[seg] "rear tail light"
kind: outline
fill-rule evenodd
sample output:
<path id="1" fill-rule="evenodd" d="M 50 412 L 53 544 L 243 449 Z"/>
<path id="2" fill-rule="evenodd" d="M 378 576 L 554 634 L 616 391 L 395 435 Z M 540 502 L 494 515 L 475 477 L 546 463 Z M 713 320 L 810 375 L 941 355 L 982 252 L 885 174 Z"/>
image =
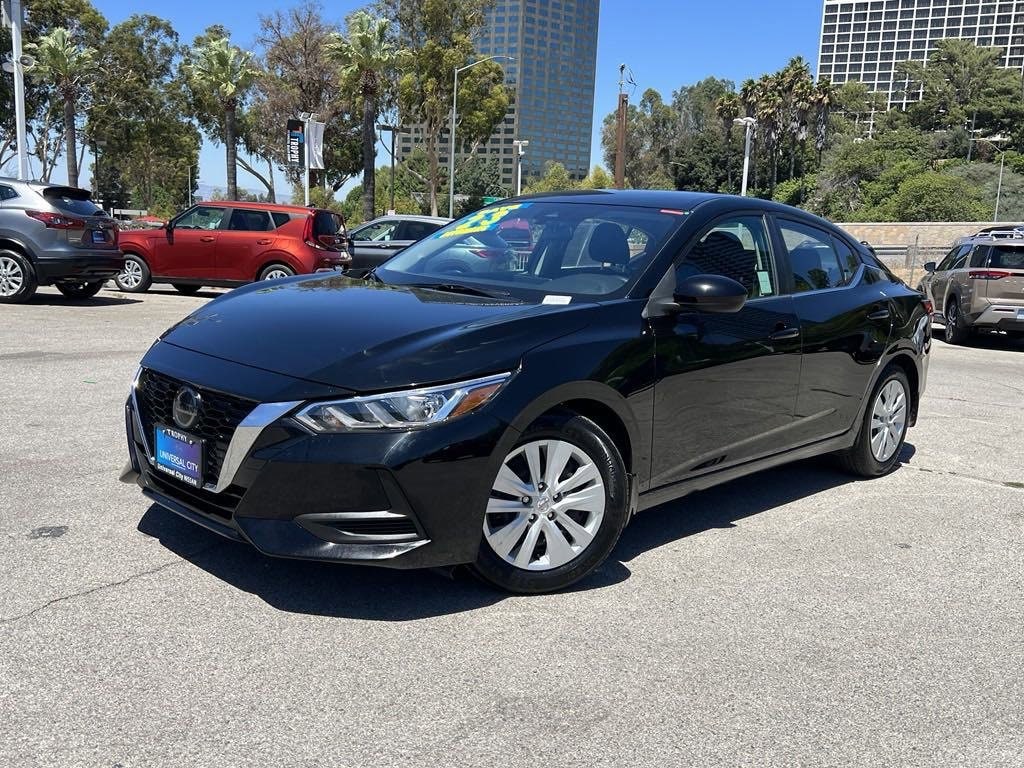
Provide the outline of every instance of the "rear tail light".
<path id="1" fill-rule="evenodd" d="M 1007 271 L 997 270 L 970 270 L 968 275 L 970 279 L 995 280 L 1013 276 L 1013 273 Z"/>
<path id="2" fill-rule="evenodd" d="M 923 299 L 922 303 L 927 314 L 932 315 L 934 311 L 934 307 L 932 301 L 928 299 Z"/>
<path id="3" fill-rule="evenodd" d="M 43 223 L 48 228 L 67 230 L 74 229 L 84 229 L 86 225 L 83 220 L 49 212 L 45 212 L 30 210 L 24 212 L 29 216 Z"/>

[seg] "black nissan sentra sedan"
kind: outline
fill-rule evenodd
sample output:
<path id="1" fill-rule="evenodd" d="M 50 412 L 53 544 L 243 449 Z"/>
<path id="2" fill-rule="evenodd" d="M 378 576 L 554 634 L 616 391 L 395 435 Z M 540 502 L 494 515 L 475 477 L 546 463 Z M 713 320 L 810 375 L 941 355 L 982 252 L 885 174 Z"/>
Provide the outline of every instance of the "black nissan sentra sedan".
<path id="1" fill-rule="evenodd" d="M 398 254 L 361 280 L 319 274 L 252 284 L 206 304 L 165 333 L 143 359 L 125 408 L 132 478 L 154 502 L 204 527 L 276 556 L 410 568 L 467 564 L 480 578 L 504 590 L 530 594 L 563 588 L 588 574 L 608 556 L 634 513 L 685 494 L 804 457 L 834 452 L 845 469 L 862 476 L 880 476 L 895 467 L 924 390 L 930 344 L 929 306 L 845 232 L 800 210 L 750 198 L 679 192 L 595 191 L 516 198 L 466 216 Z M 501 237 L 508 221 L 531 236 L 511 243 Z"/>

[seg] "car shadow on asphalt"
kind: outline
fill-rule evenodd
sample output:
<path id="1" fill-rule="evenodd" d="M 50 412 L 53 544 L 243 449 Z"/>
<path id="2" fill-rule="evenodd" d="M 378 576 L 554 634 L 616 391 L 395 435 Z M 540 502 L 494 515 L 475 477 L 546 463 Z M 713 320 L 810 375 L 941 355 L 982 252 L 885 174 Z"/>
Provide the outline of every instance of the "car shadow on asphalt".
<path id="1" fill-rule="evenodd" d="M 397 570 L 368 566 L 354 566 L 270 558 L 246 544 L 226 540 L 154 504 L 145 512 L 138 525 L 139 532 L 159 540 L 164 547 L 227 584 L 254 595 L 281 611 L 311 615 L 379 621 L 407 621 L 474 610 L 500 602 L 510 597 L 485 586 L 457 568 L 454 572 Z M 837 469 L 829 457 L 820 457 L 769 470 L 667 503 L 638 514 L 624 532 L 615 549 L 605 563 L 566 592 L 589 591 L 613 585 L 632 576 L 626 563 L 647 552 L 708 530 L 735 528 L 736 522 L 787 503 L 859 480 Z M 916 449 L 909 443 L 904 446 L 900 467 L 911 459 Z"/>
<path id="2" fill-rule="evenodd" d="M 124 296 L 112 296 L 98 295 L 89 298 L 79 299 L 65 297 L 60 294 L 36 293 L 25 305 L 59 306 L 90 307 L 102 307 L 127 305 L 141 303 L 141 299 Z"/>

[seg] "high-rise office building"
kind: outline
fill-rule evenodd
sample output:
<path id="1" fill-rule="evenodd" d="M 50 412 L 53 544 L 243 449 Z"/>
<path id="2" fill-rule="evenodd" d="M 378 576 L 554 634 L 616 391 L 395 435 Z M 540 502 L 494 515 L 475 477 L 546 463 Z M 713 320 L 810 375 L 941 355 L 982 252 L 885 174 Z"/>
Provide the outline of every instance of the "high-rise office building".
<path id="1" fill-rule="evenodd" d="M 476 43 L 479 58 L 495 55 L 513 57 L 515 61 L 499 60 L 513 94 L 507 115 L 489 139 L 478 148 L 477 156 L 497 160 L 501 173 L 501 183 L 509 192 L 513 189 L 516 169 L 514 141 L 518 139 L 530 142 L 521 161 L 523 178 L 542 174 L 548 162 L 561 162 L 574 179 L 581 179 L 589 173 L 595 84 L 599 0 L 496 0 Z M 405 157 L 415 148 L 418 139 L 415 126 L 411 134 L 401 136 L 399 157 Z M 448 139 L 445 131 L 441 162 L 448 163 Z"/>
<path id="2" fill-rule="evenodd" d="M 937 41 L 947 38 L 967 39 L 981 46 L 1001 47 L 1003 66 L 1024 72 L 1024 0 L 825 0 L 819 52 L 818 76 L 838 84 L 851 80 L 863 82 L 872 90 L 887 94 L 888 106 L 903 106 L 918 96 L 896 72 L 897 63 L 906 59 L 925 60 L 932 51 Z"/>

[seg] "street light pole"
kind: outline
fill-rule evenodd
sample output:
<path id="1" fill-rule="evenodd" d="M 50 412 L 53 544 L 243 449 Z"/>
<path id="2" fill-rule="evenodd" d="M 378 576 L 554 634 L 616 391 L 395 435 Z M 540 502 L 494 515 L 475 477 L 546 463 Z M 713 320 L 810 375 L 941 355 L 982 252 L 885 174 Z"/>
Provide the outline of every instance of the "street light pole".
<path id="1" fill-rule="evenodd" d="M 969 138 L 969 151 L 974 142 L 985 142 L 989 144 L 1000 153 L 1000 168 L 999 172 L 993 222 L 998 222 L 999 211 L 1001 200 L 1001 191 L 1004 171 L 1005 153 L 1006 150 L 999 147 L 997 142 L 1001 143 L 1007 141 L 1007 137 L 997 135 L 990 138 L 975 137 Z"/>
<path id="2" fill-rule="evenodd" d="M 22 29 L 23 21 L 22 0 L 11 0 L 11 17 L 12 53 L 11 70 L 14 81 L 15 123 L 18 176 L 19 180 L 28 180 L 29 176 L 27 150 L 24 69 L 32 64 L 32 59 L 23 55 L 22 40 Z"/>
<path id="3" fill-rule="evenodd" d="M 486 61 L 501 59 L 515 62 L 515 57 L 504 55 L 492 55 L 476 61 L 462 67 L 454 68 L 453 99 L 450 127 L 449 168 L 449 218 L 454 218 L 455 162 L 455 133 L 457 114 L 458 74 Z"/>
<path id="4" fill-rule="evenodd" d="M 402 128 L 396 125 L 378 124 L 377 129 L 381 131 L 385 130 L 390 132 L 391 136 L 390 145 L 391 152 L 390 171 L 390 210 L 395 211 L 395 186 L 396 148 L 396 137 L 397 133 L 403 132 Z"/>
<path id="5" fill-rule="evenodd" d="M 747 196 L 750 154 L 751 152 L 751 141 L 753 128 L 756 126 L 756 119 L 752 117 L 734 118 L 734 124 L 745 126 L 745 143 L 744 158 L 741 189 L 741 196 Z"/>
<path id="6" fill-rule="evenodd" d="M 516 156 L 516 174 L 515 195 L 518 196 L 521 194 L 522 184 L 522 158 L 525 153 L 525 149 L 529 144 L 529 140 L 517 140 L 512 141 Z"/>

